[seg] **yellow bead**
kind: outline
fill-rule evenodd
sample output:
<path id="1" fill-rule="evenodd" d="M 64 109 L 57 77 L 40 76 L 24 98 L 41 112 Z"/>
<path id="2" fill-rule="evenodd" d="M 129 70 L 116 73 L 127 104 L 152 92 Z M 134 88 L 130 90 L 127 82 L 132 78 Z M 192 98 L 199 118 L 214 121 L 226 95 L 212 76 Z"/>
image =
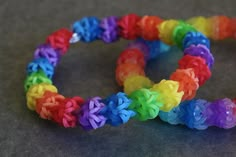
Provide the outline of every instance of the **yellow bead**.
<path id="1" fill-rule="evenodd" d="M 132 92 L 137 90 L 141 88 L 148 88 L 152 87 L 153 84 L 151 80 L 144 76 L 138 75 L 133 76 L 129 77 L 125 80 L 124 85 L 124 92 L 128 95 L 132 93 Z"/>
<path id="2" fill-rule="evenodd" d="M 210 20 L 204 17 L 200 16 L 196 17 L 194 17 L 186 21 L 187 23 L 191 25 L 199 31 L 208 37 L 212 36 L 211 35 L 211 33 L 212 29 L 211 31 L 212 24 Z"/>
<path id="3" fill-rule="evenodd" d="M 178 24 L 179 22 L 175 20 L 167 20 L 163 22 L 158 26 L 159 32 L 159 36 L 162 41 L 167 44 L 172 45 L 174 43 L 172 39 L 172 34 L 174 29 Z"/>
<path id="4" fill-rule="evenodd" d="M 56 91 L 58 91 L 56 87 L 50 84 L 46 83 L 42 83 L 38 84 L 31 86 L 27 93 L 26 97 L 27 99 L 27 105 L 30 110 L 35 110 L 36 103 L 36 99 L 41 98 L 43 95 L 45 91 L 50 91 L 56 93 L 58 92 Z"/>
<path id="5" fill-rule="evenodd" d="M 155 91 L 159 93 L 160 94 L 157 99 L 157 101 L 163 103 L 163 106 L 159 109 L 166 112 L 169 111 L 180 104 L 182 97 L 184 93 L 182 92 L 178 92 L 179 87 L 179 83 L 177 81 L 167 80 L 163 80 L 159 83 L 154 85 L 151 89 L 153 91 Z"/>

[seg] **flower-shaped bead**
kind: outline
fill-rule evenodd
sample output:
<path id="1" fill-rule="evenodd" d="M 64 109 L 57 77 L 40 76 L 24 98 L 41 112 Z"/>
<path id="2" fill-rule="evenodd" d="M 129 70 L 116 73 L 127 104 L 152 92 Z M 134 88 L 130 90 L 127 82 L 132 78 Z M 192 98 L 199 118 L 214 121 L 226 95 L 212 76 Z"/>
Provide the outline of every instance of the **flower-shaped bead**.
<path id="1" fill-rule="evenodd" d="M 37 72 L 41 70 L 45 73 L 47 77 L 51 79 L 54 73 L 54 68 L 52 64 L 50 64 L 50 62 L 45 58 L 37 58 L 39 59 L 34 59 L 33 61 L 29 63 L 27 67 L 27 71 L 28 75 L 33 74 L 31 73 Z"/>
<path id="2" fill-rule="evenodd" d="M 117 66 L 116 71 L 116 80 L 120 86 L 124 86 L 123 85 L 124 82 L 128 77 L 138 75 L 144 76 L 145 75 L 144 70 L 141 66 L 136 64 L 127 63 L 125 64 L 121 64 Z"/>
<path id="3" fill-rule="evenodd" d="M 101 98 L 99 97 L 95 97 L 88 100 L 87 101 L 81 108 L 78 116 L 78 120 L 81 126 L 86 130 L 90 130 L 99 128 L 103 126 L 106 122 L 106 118 L 102 115 L 101 116 L 100 112 L 105 105 L 101 102 Z"/>
<path id="4" fill-rule="evenodd" d="M 182 103 L 181 103 L 179 107 L 181 111 L 179 115 L 179 117 L 183 123 L 189 127 L 189 128 L 193 128 L 201 130 L 206 129 L 208 126 L 207 122 L 206 124 L 207 116 L 205 113 L 206 109 L 208 105 L 207 104 L 208 102 L 204 100 L 200 99 L 196 100 L 186 101 Z"/>
<path id="5" fill-rule="evenodd" d="M 50 84 L 46 83 L 39 83 L 41 84 L 36 84 L 30 87 L 26 95 L 27 99 L 27 105 L 29 109 L 34 110 L 35 110 L 36 103 L 36 99 L 41 98 L 44 94 L 45 91 L 50 91 L 56 93 L 57 93 L 57 88 L 54 86 Z"/>
<path id="6" fill-rule="evenodd" d="M 153 83 L 150 79 L 144 76 L 137 75 L 135 76 L 131 76 L 126 79 L 124 83 L 124 92 L 129 95 L 130 94 L 136 90 L 143 88 L 148 88 L 152 87 Z"/>
<path id="7" fill-rule="evenodd" d="M 161 111 L 165 111 L 165 112 L 169 111 L 180 104 L 182 97 L 184 93 L 181 90 L 180 92 L 178 91 L 179 87 L 179 82 L 170 80 L 163 80 L 159 83 L 154 85 L 151 89 L 153 91 L 155 91 L 160 94 L 159 95 L 157 98 L 157 101 L 162 103 L 163 105 L 160 109 Z"/>
<path id="8" fill-rule="evenodd" d="M 143 68 L 144 68 L 146 63 L 145 62 L 144 54 L 142 52 L 137 49 L 127 49 L 122 52 L 121 53 L 119 56 L 118 60 L 117 61 L 117 65 L 129 63 L 132 64 L 136 64 L 142 67 Z"/>
<path id="9" fill-rule="evenodd" d="M 60 55 L 58 51 L 53 48 L 48 44 L 45 44 L 41 45 L 35 50 L 34 55 L 34 59 L 42 58 L 46 58 L 49 62 L 51 64 L 55 67 L 57 64 L 60 58 Z"/>
<path id="10" fill-rule="evenodd" d="M 177 26 L 179 22 L 175 20 L 165 20 L 165 21 L 161 23 L 158 27 L 159 31 L 159 36 L 161 40 L 161 41 L 165 42 L 165 43 L 170 45 L 174 44 L 174 42 L 172 38 L 173 31 L 176 26 Z"/>
<path id="11" fill-rule="evenodd" d="M 185 100 L 189 100 L 195 97 L 197 89 L 199 88 L 198 79 L 195 75 L 193 69 L 189 68 L 191 69 L 177 69 L 176 72 L 172 73 L 172 76 L 171 74 L 170 79 L 175 81 L 179 82 L 179 90 L 177 91 L 183 91 L 184 93 L 183 98 L 182 96 L 182 101 Z"/>
<path id="12" fill-rule="evenodd" d="M 214 16 L 209 19 L 212 23 L 211 36 L 214 40 L 222 40 L 226 38 L 228 38 L 232 36 L 233 28 L 231 25 L 231 19 L 225 16 Z"/>
<path id="13" fill-rule="evenodd" d="M 195 28 L 183 22 L 179 22 L 179 24 L 174 28 L 172 36 L 173 40 L 178 47 L 182 49 L 183 47 L 183 40 L 187 33 L 189 32 L 196 31 Z"/>
<path id="14" fill-rule="evenodd" d="M 214 63 L 214 58 L 210 51 L 206 46 L 200 44 L 198 45 L 192 45 L 184 50 L 184 55 L 198 56 L 204 59 L 205 59 L 206 63 L 207 64 L 209 68 L 213 68 L 212 67 Z"/>
<path id="15" fill-rule="evenodd" d="M 103 101 L 105 103 L 105 107 L 102 109 L 100 113 L 106 117 L 107 121 L 105 122 L 113 126 L 117 126 L 125 123 L 129 121 L 128 120 L 134 116 L 135 116 L 135 112 L 131 110 L 128 109 L 129 105 L 130 105 L 131 101 L 128 97 L 127 99 L 127 95 L 124 93 L 119 92 L 119 93 L 112 95 L 107 98 Z"/>
<path id="16" fill-rule="evenodd" d="M 54 121 L 55 121 L 60 125 L 66 128 L 70 127 L 74 127 L 78 124 L 77 121 L 77 116 L 81 107 L 84 102 L 84 100 L 80 97 L 74 97 L 72 98 L 66 98 L 64 101 L 59 107 L 58 113 L 53 117 Z"/>
<path id="17" fill-rule="evenodd" d="M 67 29 L 63 28 L 61 29 L 60 29 L 56 31 L 47 37 L 46 43 L 50 44 L 54 49 L 59 51 L 61 54 L 61 55 L 66 53 L 69 47 L 70 43 L 71 42 L 69 42 L 72 36 L 72 32 Z"/>
<path id="18" fill-rule="evenodd" d="M 204 84 L 211 76 L 211 72 L 209 68 L 206 64 L 206 62 L 203 58 L 196 56 L 186 55 L 180 60 L 179 61 L 179 69 L 185 69 L 192 68 L 194 71 L 195 75 L 198 79 L 199 80 L 199 84 L 200 86 Z"/>
<path id="19" fill-rule="evenodd" d="M 82 41 L 87 42 L 91 42 L 99 38 L 101 34 L 100 21 L 98 18 L 94 17 L 85 17 L 80 20 L 81 21 L 76 21 L 73 25 L 73 32 L 75 33 L 79 36 Z"/>
<path id="20" fill-rule="evenodd" d="M 138 26 L 137 24 L 140 19 L 141 19 L 138 15 L 134 14 L 129 14 L 125 16 L 124 16 L 118 21 L 118 25 L 120 30 L 120 35 L 125 39 L 132 40 L 137 38 L 139 34 L 138 30 Z"/>
<path id="21" fill-rule="evenodd" d="M 197 17 L 190 18 L 190 19 L 186 21 L 187 23 L 191 25 L 195 28 L 200 32 L 207 36 L 208 37 L 209 37 L 211 33 L 212 25 L 210 21 L 206 18 L 201 16 L 197 16 Z"/>
<path id="22" fill-rule="evenodd" d="M 179 117 L 181 116 L 178 116 L 182 114 L 181 113 L 179 106 L 178 106 L 174 108 L 168 112 L 166 112 L 160 111 L 159 114 L 160 119 L 163 120 L 163 121 L 173 125 L 182 124 L 183 124 L 183 123 Z"/>
<path id="23" fill-rule="evenodd" d="M 162 105 L 162 103 L 158 102 L 157 103 L 157 98 L 159 95 L 157 92 L 151 91 L 147 89 L 139 89 L 130 94 L 129 96 L 132 101 L 132 102 L 129 107 L 131 109 L 136 112 L 136 118 L 140 120 L 140 121 L 144 121 L 149 119 L 153 119 L 158 115 L 159 111 L 159 109 Z"/>
<path id="24" fill-rule="evenodd" d="M 140 37 L 141 37 L 146 40 L 155 40 L 159 39 L 159 29 L 158 31 L 157 27 L 163 20 L 160 18 L 156 16 L 145 16 L 139 21 L 138 25 L 140 30 Z"/>
<path id="25" fill-rule="evenodd" d="M 27 76 L 27 77 L 24 83 L 24 88 L 26 92 L 27 92 L 30 87 L 36 84 L 45 83 L 52 84 L 52 81 L 46 76 L 44 72 L 40 70 L 40 71 L 35 72 Z"/>
<path id="26" fill-rule="evenodd" d="M 209 104 L 209 105 L 206 110 L 206 113 L 208 117 L 207 120 L 207 124 L 210 125 L 216 126 L 222 128 L 228 129 L 233 127 L 236 126 L 236 116 L 234 112 L 236 107 L 236 105 L 230 99 L 227 98 L 223 99 L 217 100 Z"/>
<path id="27" fill-rule="evenodd" d="M 52 118 L 57 115 L 60 107 L 61 105 L 65 105 L 64 104 L 65 97 L 57 93 L 56 93 L 49 91 L 45 91 L 42 97 L 37 99 L 36 100 L 36 111 L 40 116 L 41 118 L 50 120 L 54 119 Z"/>
<path id="28" fill-rule="evenodd" d="M 183 40 L 183 49 L 185 49 L 189 47 L 191 45 L 199 45 L 197 44 L 205 45 L 209 50 L 210 46 L 210 42 L 208 38 L 206 36 L 199 32 L 191 31 L 192 32 L 188 32 L 185 36 Z"/>
<path id="29" fill-rule="evenodd" d="M 111 17 L 107 17 L 101 20 L 100 27 L 102 30 L 102 32 L 100 38 L 106 43 L 110 43 L 115 41 L 119 39 L 119 33 L 118 26 L 117 21 L 118 23 L 118 18 L 114 16 L 109 16 Z"/>

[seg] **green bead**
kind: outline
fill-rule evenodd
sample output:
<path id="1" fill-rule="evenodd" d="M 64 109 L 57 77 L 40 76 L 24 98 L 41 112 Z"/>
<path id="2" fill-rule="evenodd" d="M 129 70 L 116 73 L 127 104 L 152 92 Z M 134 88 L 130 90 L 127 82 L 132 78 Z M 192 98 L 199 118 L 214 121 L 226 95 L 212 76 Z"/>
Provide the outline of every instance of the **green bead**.
<path id="1" fill-rule="evenodd" d="M 33 74 L 28 75 L 24 83 L 24 88 L 26 93 L 30 87 L 36 84 L 45 83 L 53 84 L 52 83 L 52 81 L 46 76 L 44 72 L 40 70 L 40 71 L 32 73 Z"/>
<path id="2" fill-rule="evenodd" d="M 183 22 L 184 21 L 179 21 L 179 24 L 174 28 L 172 36 L 173 40 L 178 47 L 182 49 L 183 47 L 183 40 L 186 34 L 191 31 L 196 31 L 196 29 L 190 25 Z"/>
<path id="3" fill-rule="evenodd" d="M 135 117 L 141 121 L 145 121 L 146 120 L 155 118 L 158 114 L 159 113 L 159 109 L 163 104 L 159 102 L 157 102 L 157 98 L 159 94 L 158 93 L 154 91 L 149 91 L 151 90 L 147 89 L 142 88 L 142 89 L 137 90 L 131 93 L 129 96 L 132 101 L 132 102 L 129 107 L 130 109 L 135 111 L 137 113 Z"/>

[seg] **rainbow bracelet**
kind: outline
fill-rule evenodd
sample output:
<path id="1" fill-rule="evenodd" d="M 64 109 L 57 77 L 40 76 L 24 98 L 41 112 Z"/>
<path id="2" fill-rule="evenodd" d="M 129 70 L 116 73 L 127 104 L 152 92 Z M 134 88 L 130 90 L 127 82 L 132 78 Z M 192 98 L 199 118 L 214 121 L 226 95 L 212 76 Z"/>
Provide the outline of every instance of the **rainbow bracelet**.
<path id="1" fill-rule="evenodd" d="M 34 110 L 44 119 L 52 120 L 65 127 L 74 127 L 78 125 L 82 126 L 84 129 L 89 130 L 101 127 L 106 123 L 115 126 L 126 123 L 130 118 L 135 117 L 141 120 L 151 119 L 156 117 L 160 108 L 165 108 L 163 103 L 157 100 L 158 94 L 155 90 L 151 91 L 147 90 L 147 92 L 139 94 L 139 98 L 135 98 L 129 97 L 124 93 L 119 92 L 104 99 L 97 97 L 92 98 L 85 101 L 80 97 L 67 98 L 57 93 L 57 88 L 52 85 L 51 79 L 54 73 L 54 69 L 58 63 L 61 56 L 65 54 L 69 47 L 70 43 L 74 43 L 78 41 L 90 42 L 100 38 L 106 43 L 110 43 L 116 41 L 121 37 L 131 40 L 140 37 L 146 40 L 157 40 L 160 38 L 164 43 L 173 42 L 181 48 L 186 50 L 188 44 L 193 45 L 203 51 L 201 58 L 205 59 L 205 66 L 208 70 L 212 65 L 214 60 L 209 50 L 209 41 L 204 35 L 198 32 L 191 26 L 181 21 L 175 21 L 175 26 L 162 32 L 161 26 L 166 23 L 173 24 L 172 20 L 168 21 L 164 21 L 158 17 L 152 16 L 145 16 L 142 18 L 134 14 L 130 14 L 121 18 L 113 17 L 108 17 L 101 20 L 101 21 L 94 17 L 83 18 L 83 19 L 74 23 L 73 28 L 73 33 L 67 29 L 61 29 L 48 36 L 45 44 L 41 45 L 36 49 L 33 61 L 28 65 L 27 70 L 28 75 L 24 85 L 27 98 L 27 105 L 29 109 Z M 194 97 L 189 93 L 185 93 L 177 91 L 176 84 L 172 92 L 178 93 L 179 97 L 184 94 L 189 94 L 183 99 L 188 99 Z M 193 36 L 190 35 L 186 45 L 182 45 L 182 43 L 186 37 L 189 32 L 191 32 Z M 140 105 L 138 101 L 142 101 L 146 99 L 149 105 L 145 106 Z M 198 79 L 193 79 L 196 86 L 194 92 L 198 87 Z M 193 78 L 194 73 L 192 72 L 185 73 L 190 76 L 188 78 Z M 153 56 L 152 55 L 142 54 L 148 58 Z M 195 53 L 194 50 L 189 50 L 189 53 Z M 204 82 L 209 78 L 207 77 L 202 80 Z M 178 73 L 175 77 L 178 78 Z M 172 109 L 173 107 L 167 109 Z"/>
<path id="2" fill-rule="evenodd" d="M 124 92 L 137 104 L 129 107 L 137 112 L 141 120 L 144 120 L 142 114 L 144 109 L 140 110 L 137 108 L 138 104 L 145 108 L 154 104 L 150 101 L 150 97 L 154 97 L 151 92 L 155 91 L 156 101 L 163 104 L 160 108 L 159 116 L 162 120 L 171 124 L 182 124 L 186 125 L 190 128 L 193 128 L 201 130 L 205 129 L 209 126 L 215 126 L 227 129 L 236 126 L 236 106 L 235 104 L 236 100 L 231 100 L 227 98 L 214 101 L 215 102 L 209 102 L 201 99 L 185 101 L 181 103 L 181 92 L 184 93 L 192 88 L 186 88 L 190 86 L 191 79 L 196 80 L 196 78 L 201 81 L 201 78 L 209 78 L 209 72 L 206 71 L 205 60 L 200 54 L 201 51 L 196 51 L 198 55 L 185 54 L 183 58 L 179 62 L 179 69 L 170 76 L 170 80 L 161 80 L 159 84 L 154 84 L 150 79 L 145 76 L 141 75 L 131 68 L 130 67 L 144 68 L 144 56 L 141 60 L 140 54 L 146 54 L 147 49 L 150 52 L 154 50 L 158 50 L 158 54 L 163 51 L 158 43 L 161 43 L 158 41 L 150 42 L 142 40 L 138 40 L 129 44 L 126 50 L 121 53 L 117 61 L 117 65 L 116 78 L 119 85 L 119 78 L 123 77 Z M 189 70 L 192 69 L 194 73 L 197 73 L 196 77 L 190 78 L 182 72 L 180 75 L 179 80 L 172 80 L 175 79 L 176 72 Z M 184 88 L 177 88 L 182 83 Z M 195 87 L 194 92 L 191 90 L 190 94 L 195 94 Z"/>

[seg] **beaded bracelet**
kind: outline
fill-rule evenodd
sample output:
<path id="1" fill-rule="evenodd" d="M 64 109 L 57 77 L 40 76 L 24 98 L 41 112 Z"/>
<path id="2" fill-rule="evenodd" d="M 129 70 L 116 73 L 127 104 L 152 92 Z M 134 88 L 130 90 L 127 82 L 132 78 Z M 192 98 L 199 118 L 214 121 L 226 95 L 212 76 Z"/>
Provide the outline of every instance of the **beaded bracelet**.
<path id="1" fill-rule="evenodd" d="M 180 103 L 181 99 L 180 90 L 178 90 L 178 84 L 183 83 L 185 88 L 187 83 L 192 81 L 184 81 L 186 76 L 181 74 L 180 80 L 163 80 L 159 83 L 154 85 L 150 79 L 131 70 L 130 66 L 142 66 L 139 68 L 144 68 L 143 59 L 140 59 L 140 54 L 146 54 L 146 50 L 152 51 L 153 49 L 157 50 L 158 54 L 163 51 L 157 45 L 150 47 L 150 45 L 154 45 L 154 41 L 153 43 L 141 40 L 137 40 L 137 41 L 130 43 L 127 49 L 121 53 L 117 61 L 117 66 L 116 77 L 119 83 L 120 76 L 123 75 L 124 81 L 124 91 L 131 99 L 137 103 L 133 106 L 130 106 L 131 109 L 135 110 L 138 115 L 144 114 L 143 110 L 137 110 L 137 104 L 147 107 L 149 105 L 153 104 L 153 101 L 150 101 L 151 94 L 154 90 L 156 92 L 155 99 L 160 103 L 164 105 L 160 107 L 159 117 L 164 121 L 174 125 L 178 124 L 182 124 L 186 125 L 190 128 L 193 128 L 201 130 L 205 129 L 209 126 L 215 126 L 227 129 L 236 126 L 236 104 L 235 106 L 236 99 L 233 101 L 227 98 L 223 99 L 217 100 L 211 103 L 201 99 L 186 101 Z M 205 74 L 205 70 L 201 68 L 204 64 L 200 61 L 201 57 L 186 54 L 179 62 L 179 70 L 184 70 L 193 69 L 194 73 L 203 73 L 200 75 L 195 76 L 210 76 Z M 174 72 L 170 78 L 173 79 L 176 72 Z M 120 70 L 120 66 L 124 66 L 127 67 Z M 155 43 L 159 43 L 157 40 Z"/>
<path id="2" fill-rule="evenodd" d="M 209 57 L 202 55 L 202 49 L 197 49 L 194 47 L 202 45 L 209 47 L 209 43 L 203 35 L 199 33 L 189 31 L 185 33 L 185 36 L 181 45 L 184 49 L 184 57 L 179 62 L 179 69 L 171 75 L 170 80 L 162 80 L 160 83 L 153 85 L 152 81 L 148 78 L 144 76 L 144 59 L 140 57 L 140 53 L 147 54 L 147 51 L 152 54 L 159 55 L 153 52 L 159 50 L 160 46 L 158 41 L 151 42 L 140 40 L 131 43 L 126 50 L 122 52 L 117 61 L 116 79 L 119 85 L 124 85 L 124 91 L 133 99 L 137 101 L 144 106 L 143 104 L 147 105 L 146 100 L 142 99 L 148 92 L 156 91 L 159 95 L 157 96 L 156 100 L 164 105 L 160 107 L 160 118 L 165 121 L 171 124 L 184 124 L 191 128 L 195 128 L 200 130 L 205 129 L 209 126 L 215 126 L 227 129 L 236 126 L 236 112 L 235 100 L 233 101 L 227 98 L 215 101 L 211 103 L 201 99 L 182 102 L 179 107 L 178 104 L 180 103 L 181 97 L 179 92 L 182 91 L 195 95 L 195 89 L 186 89 L 187 85 L 192 82 L 196 77 L 199 81 L 199 85 L 202 85 L 209 78 L 211 73 L 205 66 L 205 62 L 209 62 Z M 216 40 L 223 39 L 230 36 L 232 32 L 228 21 L 224 22 L 225 17 L 217 17 L 222 20 L 222 22 L 218 22 L 220 27 L 213 28 L 215 29 L 219 28 L 217 35 L 213 34 L 212 38 Z M 179 27 L 174 24 L 179 22 L 174 20 L 169 20 L 160 24 L 159 28 L 160 34 L 164 32 L 169 32 L 166 30 L 172 30 L 173 35 Z M 188 20 L 193 24 L 204 21 L 204 17 L 199 17 Z M 195 75 L 192 78 L 184 75 L 186 73 L 180 71 L 187 71 L 192 69 Z M 205 26 L 201 28 L 203 32 L 209 36 L 211 33 L 207 32 L 206 27 L 210 32 L 211 30 Z M 169 43 L 178 43 L 167 38 L 163 35 L 165 38 L 164 42 Z M 133 67 L 139 68 L 141 72 L 135 71 Z M 182 88 L 178 88 L 178 84 L 182 84 Z M 216 17 L 211 19 L 217 19 Z M 142 88 L 148 88 L 148 90 Z"/>
<path id="3" fill-rule="evenodd" d="M 74 127 L 80 124 L 85 130 L 95 129 L 101 127 L 106 123 L 116 126 L 127 122 L 130 118 L 135 116 L 138 117 L 137 111 L 132 110 L 132 105 L 136 103 L 125 94 L 120 92 L 110 96 L 103 100 L 99 97 L 95 97 L 85 101 L 80 97 L 67 98 L 57 93 L 57 88 L 52 85 L 51 79 L 54 73 L 54 69 L 58 63 L 61 56 L 66 53 L 69 47 L 69 44 L 79 41 L 90 42 L 100 38 L 107 43 L 116 41 L 120 36 L 126 39 L 134 39 L 138 37 L 142 37 L 146 40 L 156 40 L 161 38 L 161 30 L 159 37 L 157 26 L 164 23 L 162 19 L 154 16 L 146 16 L 142 18 L 134 14 L 130 14 L 119 19 L 115 17 L 108 17 L 100 21 L 94 17 L 84 18 L 73 25 L 73 33 L 67 29 L 61 29 L 53 33 L 47 38 L 46 43 L 38 47 L 35 52 L 34 59 L 28 66 L 27 69 L 28 76 L 25 82 L 25 88 L 27 99 L 27 105 L 29 109 L 34 110 L 39 114 L 41 118 L 52 120 L 65 127 Z M 179 31 L 173 36 L 177 45 L 181 47 L 181 43 L 186 34 L 191 31 L 196 31 L 194 28 L 182 22 L 178 22 L 179 27 Z M 158 108 L 162 106 L 162 104 L 156 101 L 155 97 L 150 97 L 154 104 L 148 110 L 145 106 L 144 112 L 148 112 L 148 119 L 155 117 L 156 113 L 153 114 L 154 108 Z M 167 35 L 173 35 L 168 31 L 163 37 L 163 42 L 166 39 L 170 40 Z M 210 68 L 214 60 L 213 59 L 209 52 L 212 59 L 212 62 L 207 63 Z M 204 41 L 203 45 L 208 43 Z M 207 46 L 204 47 L 206 50 Z"/>

